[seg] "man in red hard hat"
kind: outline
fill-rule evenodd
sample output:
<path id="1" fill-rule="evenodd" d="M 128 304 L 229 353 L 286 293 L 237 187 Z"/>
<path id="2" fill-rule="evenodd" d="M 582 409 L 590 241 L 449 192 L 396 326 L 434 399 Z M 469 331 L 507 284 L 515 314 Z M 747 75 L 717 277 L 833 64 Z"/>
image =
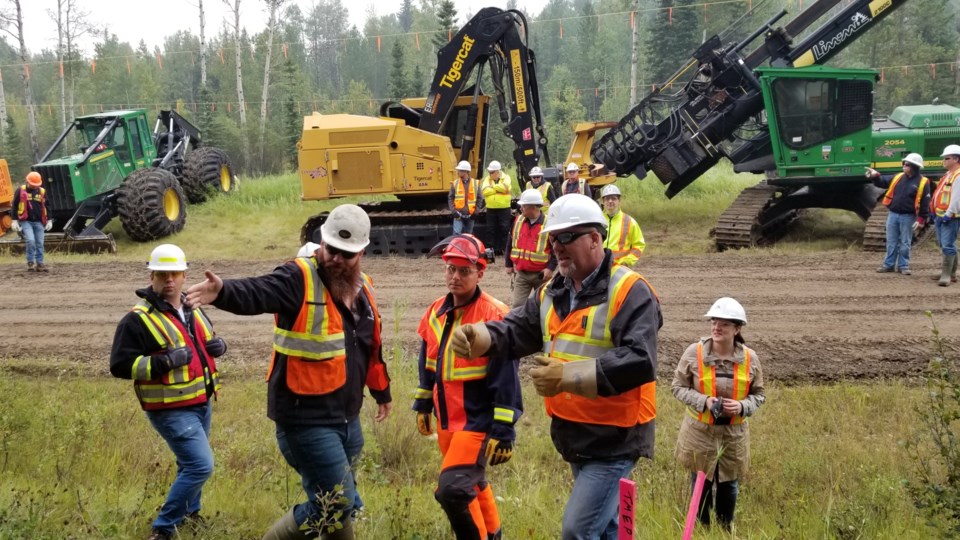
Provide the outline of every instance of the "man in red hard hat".
<path id="1" fill-rule="evenodd" d="M 12 199 L 15 213 L 11 228 L 22 235 L 26 243 L 27 271 L 48 272 L 48 268 L 44 263 L 44 233 L 52 228 L 53 220 L 48 217 L 45 190 L 42 186 L 42 177 L 38 172 L 32 171 L 26 175 L 26 183 L 17 188 Z"/>
<path id="2" fill-rule="evenodd" d="M 433 248 L 430 255 L 442 254 L 444 276 L 449 293 L 436 300 L 421 319 L 418 332 L 422 339 L 418 363 L 419 377 L 413 408 L 417 413 L 417 429 L 423 436 L 432 435 L 431 419 L 435 417 L 439 444 L 443 459 L 435 496 L 446 514 L 457 539 L 500 539 L 500 519 L 492 490 L 485 477 L 486 464 L 497 465 L 507 462 L 512 456 L 515 423 L 522 413 L 522 406 L 517 357 L 483 356 L 471 360 L 455 355 L 450 347 L 449 339 L 454 329 L 466 324 L 502 319 L 508 311 L 507 306 L 479 288 L 488 260 L 486 248 L 480 240 L 469 234 L 451 236 Z"/>

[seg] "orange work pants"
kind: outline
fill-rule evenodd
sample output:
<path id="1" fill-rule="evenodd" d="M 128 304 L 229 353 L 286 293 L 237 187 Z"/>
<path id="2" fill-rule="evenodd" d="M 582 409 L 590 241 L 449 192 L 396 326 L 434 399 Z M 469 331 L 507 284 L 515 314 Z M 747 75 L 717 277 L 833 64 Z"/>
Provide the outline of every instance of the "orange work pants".
<path id="1" fill-rule="evenodd" d="M 435 496 L 445 511 L 458 540 L 475 539 L 486 540 L 488 536 L 496 534 L 500 528 L 500 519 L 491 487 L 485 478 L 486 459 L 485 452 L 486 433 L 463 431 L 450 432 L 440 429 L 438 433 L 438 442 L 443 458 L 441 471 Z"/>

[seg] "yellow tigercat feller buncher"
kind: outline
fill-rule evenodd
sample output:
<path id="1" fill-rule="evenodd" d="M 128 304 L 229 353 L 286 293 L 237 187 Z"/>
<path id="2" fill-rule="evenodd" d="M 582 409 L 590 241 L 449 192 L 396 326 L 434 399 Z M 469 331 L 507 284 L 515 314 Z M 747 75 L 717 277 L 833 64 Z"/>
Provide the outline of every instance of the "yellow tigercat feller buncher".
<path id="1" fill-rule="evenodd" d="M 0 236 L 4 235 L 12 226 L 12 219 L 11 214 L 13 205 L 12 200 L 14 192 L 9 172 L 7 161 L 4 159 L 0 159 Z"/>
<path id="2" fill-rule="evenodd" d="M 526 20 L 520 11 L 483 8 L 438 53 L 438 65 L 428 96 L 381 104 L 379 118 L 342 114 L 323 115 L 318 113 L 305 117 L 298 157 L 303 200 L 322 200 L 351 196 L 395 196 L 398 200 L 361 204 L 372 220 L 371 243 L 366 252 L 376 255 L 397 254 L 415 256 L 427 253 L 439 240 L 451 234 L 452 222 L 446 199 L 459 160 L 470 162 L 474 177 L 483 176 L 490 98 L 481 89 L 482 70 L 488 66 L 506 135 L 514 141 L 518 181 L 523 183 L 529 170 L 540 162 L 549 163 L 537 84 L 534 53 L 526 45 Z M 310 218 L 301 231 L 301 241 L 320 242 L 319 227 L 325 218 L 325 213 Z M 481 219 L 473 232 L 483 238 L 486 226 Z M 476 70 L 476 77 L 470 86 L 465 85 Z"/>

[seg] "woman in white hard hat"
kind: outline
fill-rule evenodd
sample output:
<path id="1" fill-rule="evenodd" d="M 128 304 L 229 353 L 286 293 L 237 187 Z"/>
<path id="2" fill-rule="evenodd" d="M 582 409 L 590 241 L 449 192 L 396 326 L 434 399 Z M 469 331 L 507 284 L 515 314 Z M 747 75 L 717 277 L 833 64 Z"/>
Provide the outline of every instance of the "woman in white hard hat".
<path id="1" fill-rule="evenodd" d="M 928 222 L 930 210 L 931 184 L 921 173 L 924 165 L 922 155 L 915 153 L 910 153 L 902 159 L 902 173 L 883 175 L 869 167 L 865 175 L 877 186 L 886 190 L 881 203 L 889 209 L 886 225 L 886 255 L 884 261 L 875 271 L 881 273 L 888 273 L 897 270 L 904 275 L 912 274 L 909 266 L 913 236 Z"/>
<path id="2" fill-rule="evenodd" d="M 695 480 L 697 471 L 705 471 L 707 479 L 699 504 L 698 519 L 703 524 L 710 525 L 710 508 L 714 506 L 712 489 L 716 489 L 716 515 L 721 527 L 729 531 L 732 523 L 739 487 L 738 481 L 747 471 L 749 463 L 749 433 L 746 418 L 754 413 L 765 400 L 761 365 L 756 353 L 745 344 L 741 331 L 747 320 L 744 308 L 733 298 L 725 297 L 717 300 L 705 315 L 710 321 L 711 335 L 690 345 L 683 354 L 676 369 L 672 384 L 673 395 L 685 405 L 687 413 L 682 421 L 675 454 L 679 462 L 691 472 L 691 478 Z"/>

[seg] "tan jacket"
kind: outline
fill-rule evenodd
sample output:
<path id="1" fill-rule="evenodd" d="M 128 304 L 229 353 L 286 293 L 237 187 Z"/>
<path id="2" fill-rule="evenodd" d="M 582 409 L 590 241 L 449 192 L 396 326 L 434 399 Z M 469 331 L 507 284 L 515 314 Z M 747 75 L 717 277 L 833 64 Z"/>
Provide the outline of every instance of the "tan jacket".
<path id="1" fill-rule="evenodd" d="M 681 426 L 675 453 L 676 458 L 684 467 L 693 472 L 702 470 L 707 473 L 708 480 L 713 480 L 715 468 L 719 467 L 719 481 L 724 482 L 738 479 L 746 473 L 749 467 L 749 436 L 748 423 L 733 425 L 708 425 L 685 413 Z M 697 342 L 687 348 L 677 366 L 672 383 L 672 394 L 691 410 L 698 412 L 705 410 L 708 395 L 701 394 L 697 362 Z M 704 344 L 704 362 L 705 366 L 717 365 L 717 395 L 729 399 L 732 395 L 732 381 L 733 365 L 744 361 L 744 346 L 737 343 L 732 359 L 721 359 L 712 353 L 712 341 L 710 337 L 699 340 Z M 765 400 L 763 380 L 760 361 L 754 350 L 748 348 L 751 356 L 750 387 L 747 397 L 740 401 L 745 418 L 751 416 Z"/>

